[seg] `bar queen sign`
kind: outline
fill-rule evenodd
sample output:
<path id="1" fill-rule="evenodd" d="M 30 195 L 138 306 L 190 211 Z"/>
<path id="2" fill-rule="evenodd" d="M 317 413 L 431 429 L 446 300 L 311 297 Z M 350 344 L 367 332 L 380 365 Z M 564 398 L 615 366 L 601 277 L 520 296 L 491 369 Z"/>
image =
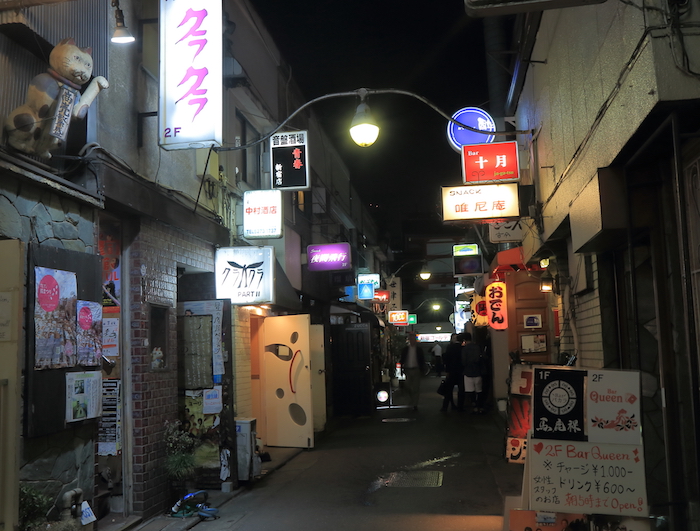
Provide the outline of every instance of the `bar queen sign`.
<path id="1" fill-rule="evenodd" d="M 167 150 L 198 148 L 222 145 L 222 0 L 160 0 L 160 84 L 159 145 Z"/>

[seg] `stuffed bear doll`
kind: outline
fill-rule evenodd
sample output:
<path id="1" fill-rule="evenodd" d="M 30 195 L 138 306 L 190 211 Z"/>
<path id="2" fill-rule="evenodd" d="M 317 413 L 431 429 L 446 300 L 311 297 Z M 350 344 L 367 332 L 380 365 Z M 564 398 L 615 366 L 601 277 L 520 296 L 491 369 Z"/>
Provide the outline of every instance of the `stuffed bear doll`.
<path id="1" fill-rule="evenodd" d="M 51 152 L 60 146 L 66 135 L 71 119 L 84 118 L 90 105 L 102 89 L 106 89 L 109 85 L 106 79 L 101 76 L 95 77 L 81 95 L 80 88 L 91 79 L 92 69 L 91 48 L 78 48 L 73 38 L 63 39 L 50 53 L 48 72 L 40 74 L 33 78 L 28 88 L 25 103 L 12 111 L 6 119 L 4 124 L 9 144 L 16 149 L 27 154 L 34 154 L 44 158 L 51 158 Z"/>

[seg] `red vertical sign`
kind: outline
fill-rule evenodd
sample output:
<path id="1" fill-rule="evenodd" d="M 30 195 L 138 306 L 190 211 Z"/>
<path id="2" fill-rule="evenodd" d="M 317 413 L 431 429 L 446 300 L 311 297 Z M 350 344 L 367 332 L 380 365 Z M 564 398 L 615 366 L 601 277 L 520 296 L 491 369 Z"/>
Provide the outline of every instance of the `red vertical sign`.
<path id="1" fill-rule="evenodd" d="M 506 283 L 498 281 L 488 285 L 486 289 L 486 297 L 488 316 L 488 323 L 490 327 L 496 330 L 507 330 L 508 324 L 506 293 Z"/>

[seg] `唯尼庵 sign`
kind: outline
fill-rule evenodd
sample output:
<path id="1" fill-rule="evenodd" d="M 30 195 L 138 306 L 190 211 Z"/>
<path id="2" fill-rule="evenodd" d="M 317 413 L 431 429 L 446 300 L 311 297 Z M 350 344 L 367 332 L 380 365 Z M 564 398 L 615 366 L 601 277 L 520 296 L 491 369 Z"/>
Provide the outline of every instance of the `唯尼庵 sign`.
<path id="1" fill-rule="evenodd" d="M 175 1 L 160 0 L 160 78 L 159 145 L 167 150 L 210 147 L 222 145 L 222 33 L 222 0 L 181 0 Z"/>
<path id="2" fill-rule="evenodd" d="M 461 154 L 463 174 L 463 183 L 470 184 L 498 181 L 513 181 L 519 179 L 519 167 L 517 142 L 505 142 L 469 145 L 463 146 Z"/>
<path id="3" fill-rule="evenodd" d="M 251 190 L 244 192 L 243 205 L 243 227 L 244 237 L 249 239 L 272 238 L 281 238 L 283 226 L 282 209 L 282 192 L 279 190 Z"/>
<path id="4" fill-rule="evenodd" d="M 217 299 L 230 299 L 232 305 L 240 305 L 274 303 L 275 299 L 274 279 L 275 261 L 274 248 L 268 246 L 262 247 L 244 246 L 217 249 L 215 259 L 215 273 L 216 295 Z"/>
<path id="5" fill-rule="evenodd" d="M 270 138 L 271 174 L 272 181 L 271 188 L 290 191 L 303 190 L 309 189 L 310 185 L 308 160 L 307 131 L 299 131 L 295 132 L 277 133 Z"/>
<path id="6" fill-rule="evenodd" d="M 495 219 L 519 217 L 518 183 L 506 183 L 504 184 L 470 185 L 455 187 L 442 187 L 443 220 L 446 221 Z"/>
<path id="7" fill-rule="evenodd" d="M 308 245 L 307 250 L 308 271 L 314 271 L 348 270 L 352 269 L 350 244 L 346 242 L 341 243 Z"/>

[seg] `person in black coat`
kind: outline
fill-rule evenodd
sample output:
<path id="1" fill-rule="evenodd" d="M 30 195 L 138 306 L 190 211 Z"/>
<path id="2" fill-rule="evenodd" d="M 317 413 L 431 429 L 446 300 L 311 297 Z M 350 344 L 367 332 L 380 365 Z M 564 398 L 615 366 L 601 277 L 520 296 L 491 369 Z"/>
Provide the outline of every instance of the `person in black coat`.
<path id="1" fill-rule="evenodd" d="M 400 360 L 402 372 L 406 375 L 406 386 L 409 394 L 410 404 L 414 410 L 418 410 L 418 404 L 420 392 L 420 383 L 425 364 L 424 354 L 422 349 L 418 343 L 415 335 L 409 335 L 409 343 L 402 351 Z"/>
<path id="2" fill-rule="evenodd" d="M 447 411 L 448 406 L 459 411 L 464 411 L 465 396 L 464 387 L 463 368 L 461 356 L 461 352 L 464 342 L 464 338 L 463 334 L 452 334 L 450 343 L 443 355 L 443 363 L 446 374 L 445 381 L 448 391 L 444 397 L 442 407 L 440 411 Z M 454 387 L 457 386 L 457 405 L 454 401 Z"/>

